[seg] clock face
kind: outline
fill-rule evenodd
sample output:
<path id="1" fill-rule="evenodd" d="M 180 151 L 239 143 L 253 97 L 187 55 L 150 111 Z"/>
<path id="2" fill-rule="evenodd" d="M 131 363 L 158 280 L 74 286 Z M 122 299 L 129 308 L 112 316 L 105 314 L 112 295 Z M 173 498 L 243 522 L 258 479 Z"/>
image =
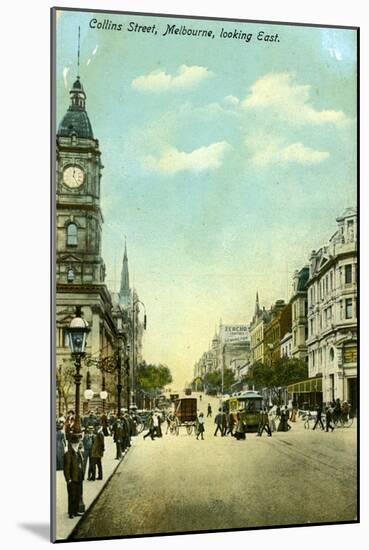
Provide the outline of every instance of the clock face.
<path id="1" fill-rule="evenodd" d="M 79 166 L 71 165 L 66 168 L 63 173 L 63 181 L 68 187 L 73 188 L 78 188 L 83 184 L 84 180 L 84 172 Z"/>

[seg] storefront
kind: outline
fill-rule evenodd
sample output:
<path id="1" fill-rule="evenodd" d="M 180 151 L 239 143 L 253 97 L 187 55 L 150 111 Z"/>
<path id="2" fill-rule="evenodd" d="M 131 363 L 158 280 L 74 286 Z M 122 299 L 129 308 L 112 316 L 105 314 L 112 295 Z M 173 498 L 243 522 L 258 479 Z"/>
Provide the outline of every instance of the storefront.
<path id="1" fill-rule="evenodd" d="M 287 387 L 289 396 L 292 401 L 297 403 L 299 409 L 315 409 L 318 405 L 322 406 L 322 377 L 316 377 L 312 378 L 292 384 Z"/>

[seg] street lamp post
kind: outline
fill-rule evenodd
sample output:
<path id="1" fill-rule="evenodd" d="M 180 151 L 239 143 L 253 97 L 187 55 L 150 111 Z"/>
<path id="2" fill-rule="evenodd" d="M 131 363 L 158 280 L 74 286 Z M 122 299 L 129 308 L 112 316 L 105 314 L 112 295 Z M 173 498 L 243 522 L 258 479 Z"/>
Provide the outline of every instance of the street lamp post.
<path id="1" fill-rule="evenodd" d="M 145 331 L 146 329 L 147 321 L 146 308 L 145 304 L 141 300 L 137 299 L 133 299 L 132 304 L 132 381 L 131 385 L 132 395 L 132 405 L 136 405 L 136 394 L 135 396 L 136 388 L 136 362 L 137 358 L 135 355 L 135 350 L 136 342 L 135 344 L 136 332 L 136 309 L 135 309 L 138 304 L 142 305 L 144 309 L 144 321 L 143 326 Z M 128 410 L 130 405 L 128 404 Z"/>
<path id="2" fill-rule="evenodd" d="M 102 384 L 102 388 L 100 394 L 100 398 L 102 401 L 102 406 L 103 414 L 105 411 L 105 402 L 108 396 L 108 393 L 105 388 L 105 375 L 103 372 Z"/>
<path id="3" fill-rule="evenodd" d="M 82 377 L 80 373 L 81 367 L 81 359 L 85 354 L 87 336 L 90 330 L 86 321 L 82 317 L 81 306 L 76 306 L 75 316 L 72 320 L 69 327 L 67 329 L 67 333 L 72 356 L 75 362 L 76 372 L 74 376 L 75 386 L 75 420 L 73 429 L 74 433 L 81 433 L 80 416 L 80 388 Z"/>
<path id="4" fill-rule="evenodd" d="M 272 369 L 273 365 L 273 355 L 274 345 L 273 343 L 269 343 L 267 344 L 270 354 L 270 366 Z M 270 405 L 272 401 L 271 396 L 271 389 L 269 392 L 269 403 Z M 280 396 L 279 399 L 280 401 Z"/>
<path id="5" fill-rule="evenodd" d="M 121 357 L 122 343 L 123 337 L 121 333 L 119 333 L 118 338 L 117 360 L 117 417 L 120 418 L 121 416 L 121 394 L 122 390 L 121 373 Z"/>
<path id="6" fill-rule="evenodd" d="M 94 393 L 92 389 L 91 388 L 91 377 L 90 372 L 88 367 L 87 371 L 86 380 L 86 389 L 84 393 L 84 396 L 87 401 L 89 401 L 94 397 Z"/>

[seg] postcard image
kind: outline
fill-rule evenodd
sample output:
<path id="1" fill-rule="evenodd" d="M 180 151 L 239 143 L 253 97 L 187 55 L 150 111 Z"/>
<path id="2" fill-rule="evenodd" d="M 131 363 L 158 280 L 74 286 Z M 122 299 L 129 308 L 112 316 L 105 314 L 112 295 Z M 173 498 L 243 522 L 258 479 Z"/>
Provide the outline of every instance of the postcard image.
<path id="1" fill-rule="evenodd" d="M 351 27 L 216 18 L 52 8 L 52 119 L 53 259 L 52 472 L 52 540 L 71 541 L 359 522 L 357 475 L 358 391 L 357 315 L 358 307 L 357 101 L 359 29 Z"/>

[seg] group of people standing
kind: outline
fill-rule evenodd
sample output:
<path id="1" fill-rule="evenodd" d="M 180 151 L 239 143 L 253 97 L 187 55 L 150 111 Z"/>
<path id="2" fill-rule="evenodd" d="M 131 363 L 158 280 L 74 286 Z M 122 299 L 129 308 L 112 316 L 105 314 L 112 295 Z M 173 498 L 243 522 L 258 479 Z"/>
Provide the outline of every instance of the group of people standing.
<path id="1" fill-rule="evenodd" d="M 103 466 L 102 461 L 105 450 L 105 437 L 112 436 L 116 446 L 116 459 L 120 459 L 131 444 L 131 438 L 135 433 L 135 423 L 133 413 L 123 412 L 120 417 L 111 412 L 107 415 L 103 413 L 89 411 L 81 420 L 81 433 L 76 433 L 75 414 L 71 409 L 65 417 L 62 415 L 57 419 L 56 428 L 56 464 L 57 470 L 63 470 L 68 492 L 68 514 L 69 518 L 83 515 L 85 508 L 83 501 L 83 480 L 93 481 L 103 479 Z"/>
<path id="2" fill-rule="evenodd" d="M 333 431 L 334 427 L 333 422 L 342 418 L 348 420 L 350 413 L 351 408 L 350 404 L 346 401 L 341 402 L 339 398 L 335 399 L 325 407 L 325 426 L 322 418 L 323 412 L 322 406 L 318 405 L 317 412 L 313 429 L 314 431 L 318 425 L 327 432 L 330 430 Z"/>

